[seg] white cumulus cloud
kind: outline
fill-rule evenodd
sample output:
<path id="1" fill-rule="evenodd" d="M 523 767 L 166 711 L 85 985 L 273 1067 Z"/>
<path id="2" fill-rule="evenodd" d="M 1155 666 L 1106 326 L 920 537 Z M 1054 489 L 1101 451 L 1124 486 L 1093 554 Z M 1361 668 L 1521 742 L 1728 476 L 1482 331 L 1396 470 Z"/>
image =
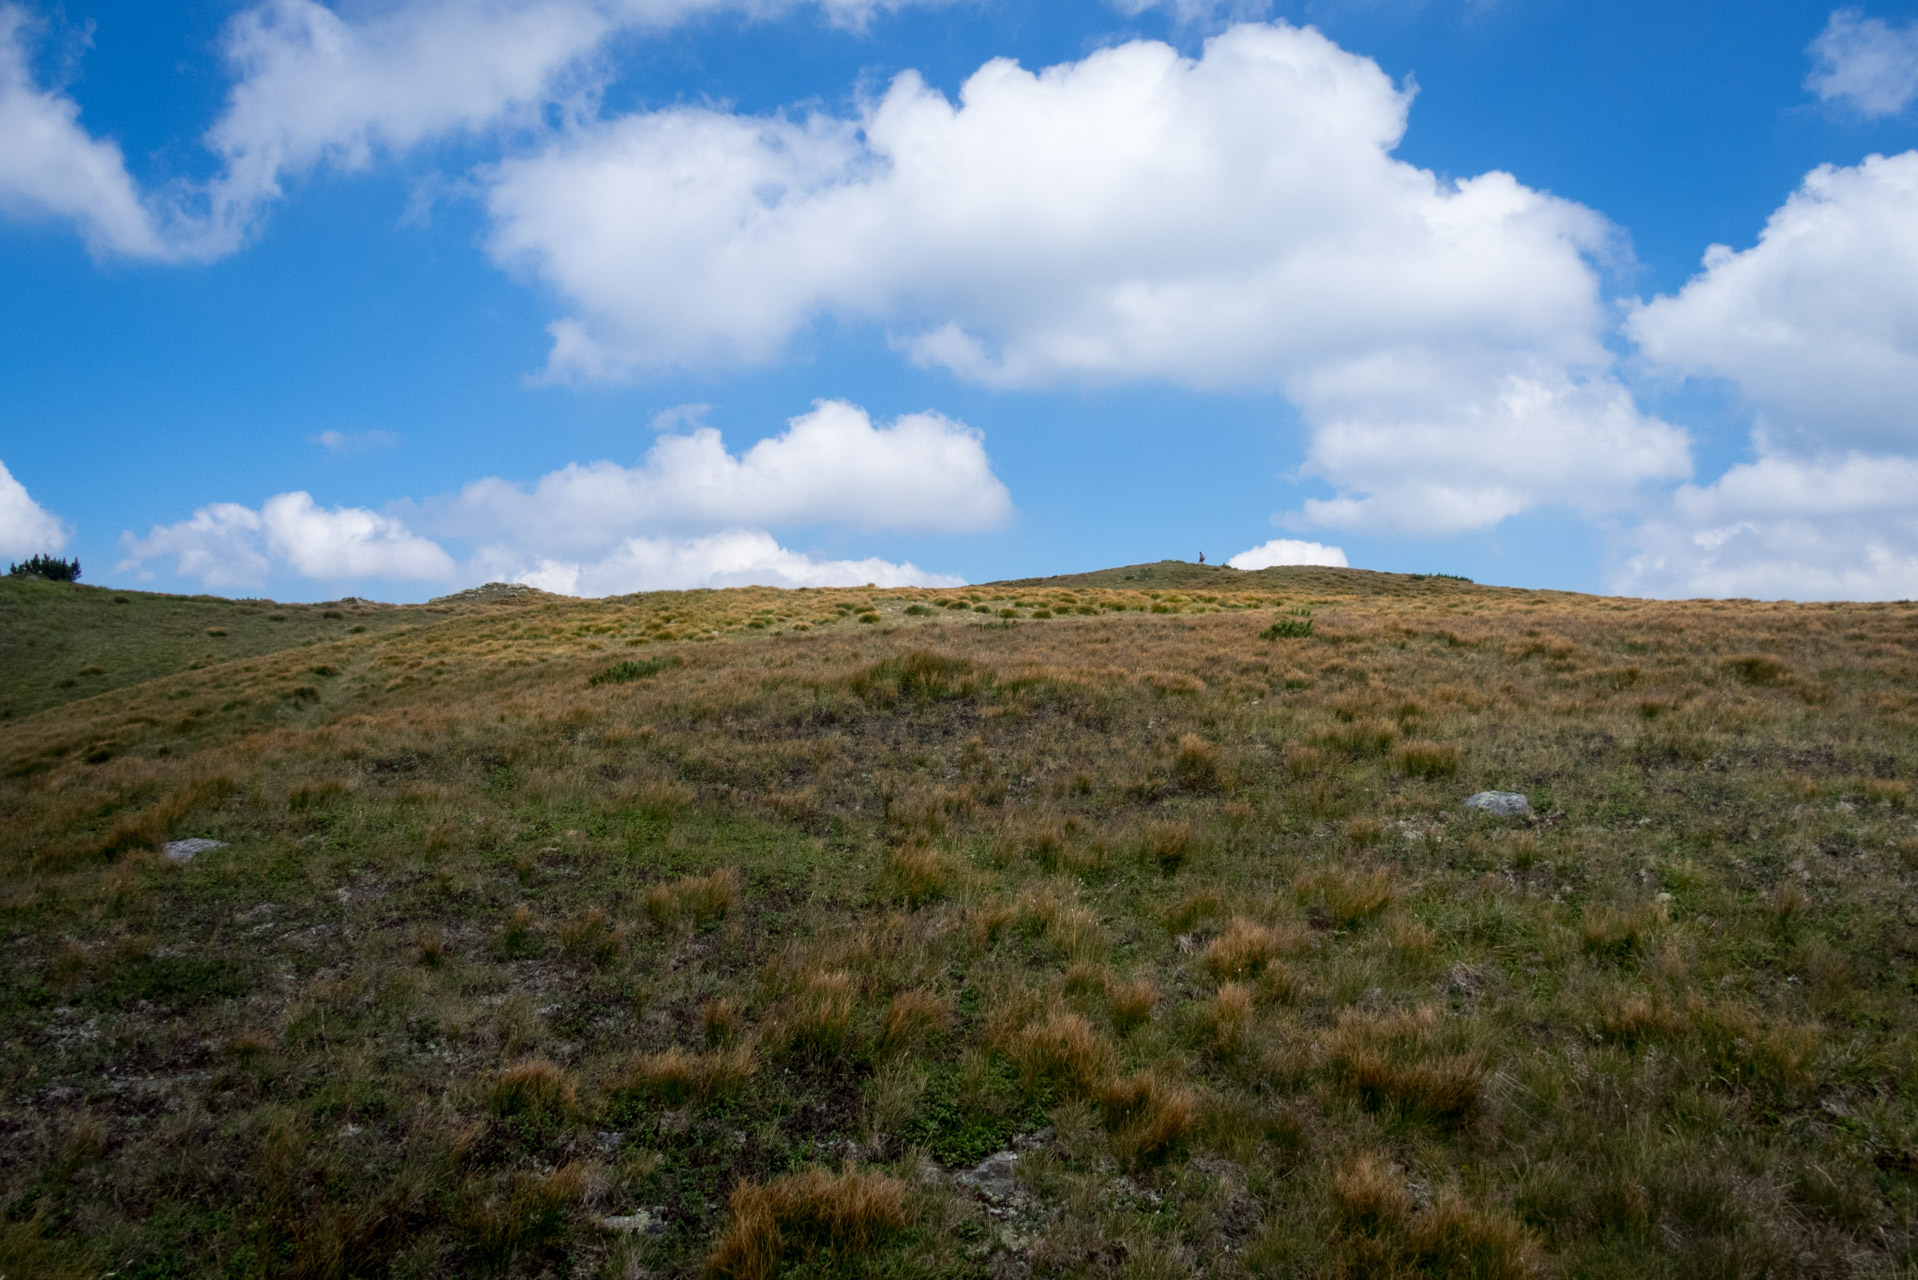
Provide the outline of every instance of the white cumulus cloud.
<path id="1" fill-rule="evenodd" d="M 998 527 L 1013 514 L 1010 494 L 994 474 L 979 432 L 935 413 L 908 414 L 885 426 L 875 426 L 865 409 L 841 401 L 820 401 L 811 412 L 790 420 L 787 430 L 736 455 L 728 452 L 717 429 L 662 435 L 639 466 L 627 467 L 604 461 L 567 467 L 542 477 L 528 490 L 496 478 L 474 482 L 450 500 L 428 503 L 426 523 L 436 530 L 481 538 L 503 537 L 516 546 L 556 555 L 598 551 L 641 531 L 837 525 L 859 528 L 963 532 Z"/>
<path id="2" fill-rule="evenodd" d="M 1275 539 L 1235 555 L 1226 562 L 1230 567 L 1241 570 L 1253 570 L 1289 565 L 1348 567 L 1348 559 L 1341 548 L 1315 542 L 1286 539 Z"/>
<path id="3" fill-rule="evenodd" d="M 359 507 L 320 508 L 306 492 L 290 492 L 270 498 L 257 510 L 235 503 L 215 503 L 199 509 L 187 520 L 168 526 L 156 526 L 145 539 L 123 534 L 125 557 L 119 569 L 149 575 L 147 560 L 173 560 L 173 572 L 183 577 L 195 577 L 211 588 L 259 586 L 271 572 L 289 571 L 307 578 L 336 581 L 362 579 L 444 581 L 457 576 L 459 566 L 439 545 L 410 531 L 402 522 Z"/>
<path id="4" fill-rule="evenodd" d="M 555 104 L 586 110 L 606 76 L 603 55 L 608 42 L 629 33 L 655 34 L 684 22 L 725 11 L 765 19 L 809 6 L 804 0 L 411 0 L 346 12 L 311 0 L 264 0 L 237 13 L 227 26 L 223 49 L 236 78 L 225 109 L 205 140 L 224 161 L 224 173 L 211 187 L 195 250 L 213 257 L 238 247 L 266 204 L 280 196 L 285 178 L 325 166 L 350 171 L 434 140 L 514 125 L 537 125 L 540 110 Z M 813 0 L 811 5 L 836 24 L 858 26 L 877 12 L 935 0 Z"/>
<path id="5" fill-rule="evenodd" d="M 1628 317 L 1626 330 L 1652 365 L 1679 376 L 1723 380 L 1754 410 L 1753 461 L 1733 467 L 1711 485 L 1681 487 L 1667 507 L 1625 539 L 1624 556 L 1612 576 L 1619 589 L 1662 595 L 1729 595 L 1806 598 L 1905 598 L 1918 596 L 1918 365 L 1918 151 L 1814 170 L 1768 221 L 1756 244 L 1743 250 L 1714 245 L 1698 273 L 1679 292 L 1640 306 Z"/>
<path id="6" fill-rule="evenodd" d="M 491 250 L 502 263 L 556 286 L 573 311 L 554 325 L 553 372 L 605 378 L 651 368 L 765 363 L 821 318 L 881 324 L 911 359 L 990 386 L 1157 380 L 1197 387 L 1278 387 L 1300 406 L 1315 434 L 1308 469 L 1341 490 L 1329 513 L 1349 525 L 1414 529 L 1482 527 L 1540 501 L 1608 502 L 1640 481 L 1688 475 L 1687 441 L 1674 427 L 1639 416 L 1612 376 L 1594 256 L 1609 252 L 1614 232 L 1597 214 L 1494 173 L 1452 182 L 1392 158 L 1412 99 L 1377 68 L 1307 28 L 1243 25 L 1210 40 L 1199 60 L 1142 40 L 1036 73 L 997 59 L 969 78 L 956 105 L 907 72 L 857 117 L 751 117 L 684 107 L 579 126 L 490 173 Z M 1423 450 L 1415 494 L 1389 442 L 1404 438 Z"/>
<path id="7" fill-rule="evenodd" d="M 1611 586 L 1622 593 L 1668 597 L 1734 597 L 1812 599 L 1918 599 L 1918 459 L 1854 454 L 1813 459 L 1773 455 L 1733 467 L 1712 486 L 1681 486 L 1667 512 L 1636 529 L 1629 537 L 1629 552 L 1611 575 Z"/>
<path id="8" fill-rule="evenodd" d="M 66 545 L 69 535 L 67 526 L 37 503 L 4 464 L 0 461 L 0 556 L 23 557 L 60 551 Z"/>
<path id="9" fill-rule="evenodd" d="M 1739 252 L 1720 244 L 1707 251 L 1702 270 L 1675 295 L 1657 298 L 1629 315 L 1626 330 L 1648 359 L 1679 374 L 1727 379 L 1760 412 L 1762 430 L 1775 445 L 1791 444 L 1810 451 L 1918 446 L 1918 419 L 1910 410 L 1918 398 L 1918 151 L 1888 157 L 1874 156 L 1853 167 L 1821 166 L 1768 219 L 1756 245 Z"/>
<path id="10" fill-rule="evenodd" d="M 172 571 L 215 588 L 258 586 L 278 574 L 324 581 L 371 579 L 452 583 L 510 579 L 570 594 L 600 595 L 672 587 L 957 584 L 959 580 L 879 558 L 822 559 L 782 546 L 767 528 L 814 526 L 952 533 L 1000 527 L 1013 513 L 1010 495 L 993 472 L 979 432 L 935 413 L 907 414 L 882 427 L 857 405 L 821 400 L 782 431 L 735 456 L 714 429 L 703 427 L 661 435 L 640 465 L 575 464 L 548 474 L 526 489 L 493 477 L 424 503 L 396 502 L 383 514 L 357 507 L 321 508 L 306 492 L 281 493 L 255 508 L 217 502 L 141 538 L 125 533 L 123 570 L 153 576 L 150 562 L 171 562 Z M 688 406 L 659 416 L 667 429 L 699 421 L 704 406 Z M 462 562 L 435 538 L 457 539 L 474 549 Z M 0 485 L 0 518 L 4 515 L 9 479 Z"/>
<path id="11" fill-rule="evenodd" d="M 1918 95 L 1918 19 L 1895 28 L 1880 18 L 1868 18 L 1857 8 L 1835 10 L 1809 50 L 1815 65 L 1805 84 L 1823 101 L 1842 101 L 1867 118 L 1900 114 Z"/>
<path id="12" fill-rule="evenodd" d="M 894 563 L 879 559 L 819 559 L 782 547 L 770 534 L 755 530 L 731 530 L 695 537 L 630 537 L 606 555 L 585 562 L 546 558 L 514 576 L 514 580 L 561 594 L 599 596 L 654 590 L 763 586 L 790 588 L 873 585 L 882 586 L 963 586 L 963 579 L 927 572 L 910 563 Z"/>
<path id="13" fill-rule="evenodd" d="M 96 253 L 173 260 L 211 260 L 239 249 L 289 179 L 322 168 L 351 171 L 430 142 L 517 125 L 536 126 L 545 107 L 587 110 L 609 73 L 602 57 L 612 40 L 634 33 L 657 33 L 703 16 L 729 11 L 756 20 L 812 7 L 837 24 L 856 27 L 881 11 L 943 0 L 405 0 L 337 7 L 312 0 L 261 0 L 234 13 L 223 33 L 222 50 L 234 80 L 224 108 L 203 139 L 222 167 L 214 180 L 197 186 L 178 184 L 144 199 L 115 144 L 89 136 L 70 97 L 37 87 L 28 72 L 24 37 L 30 21 L 17 3 L 0 4 L 0 207 L 72 219 Z"/>
<path id="14" fill-rule="evenodd" d="M 79 105 L 65 93 L 38 85 L 31 71 L 28 38 L 34 25 L 26 11 L 17 4 L 0 4 L 0 213 L 16 218 L 71 220 L 93 254 L 163 259 L 170 252 L 126 169 L 121 151 L 113 141 L 93 138 L 79 122 Z"/>

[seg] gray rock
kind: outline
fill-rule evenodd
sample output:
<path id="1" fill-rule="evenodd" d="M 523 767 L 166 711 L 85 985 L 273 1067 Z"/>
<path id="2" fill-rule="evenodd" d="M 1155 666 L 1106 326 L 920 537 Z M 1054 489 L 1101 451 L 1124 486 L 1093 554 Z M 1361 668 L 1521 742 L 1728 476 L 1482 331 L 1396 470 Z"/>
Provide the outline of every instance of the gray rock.
<path id="1" fill-rule="evenodd" d="M 1017 1192 L 1016 1169 L 1020 1154 L 1007 1150 L 989 1156 L 973 1169 L 953 1175 L 955 1181 L 976 1191 L 989 1201 L 1002 1202 L 1013 1199 Z"/>
<path id="2" fill-rule="evenodd" d="M 168 842 L 163 847 L 163 854 L 167 859 L 178 862 L 190 861 L 197 854 L 215 849 L 227 847 L 226 842 L 203 838 L 190 838 Z"/>
<path id="3" fill-rule="evenodd" d="M 1528 798 L 1524 793 L 1495 791 L 1486 791 L 1475 794 L 1464 801 L 1465 807 L 1478 809 L 1499 817 L 1528 817 L 1533 813 Z"/>
<path id="4" fill-rule="evenodd" d="M 656 1210 L 642 1209 L 633 1214 L 601 1217 L 597 1220 L 600 1227 L 610 1232 L 626 1234 L 658 1234 L 666 1228 L 664 1214 Z"/>

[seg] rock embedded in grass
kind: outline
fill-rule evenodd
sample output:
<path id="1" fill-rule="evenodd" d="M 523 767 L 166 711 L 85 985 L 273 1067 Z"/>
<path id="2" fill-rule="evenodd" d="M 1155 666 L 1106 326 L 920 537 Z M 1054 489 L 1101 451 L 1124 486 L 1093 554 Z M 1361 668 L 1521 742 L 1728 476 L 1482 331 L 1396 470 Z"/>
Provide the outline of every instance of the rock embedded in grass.
<path id="1" fill-rule="evenodd" d="M 226 847 L 226 842 L 204 838 L 189 838 L 167 842 L 163 847 L 163 854 L 169 860 L 179 862 L 189 861 L 197 854 L 215 849 Z"/>
<path id="2" fill-rule="evenodd" d="M 1465 807 L 1477 809 L 1498 817 L 1531 817 L 1532 809 L 1528 798 L 1524 793 L 1497 791 L 1484 791 L 1473 795 L 1464 801 Z"/>

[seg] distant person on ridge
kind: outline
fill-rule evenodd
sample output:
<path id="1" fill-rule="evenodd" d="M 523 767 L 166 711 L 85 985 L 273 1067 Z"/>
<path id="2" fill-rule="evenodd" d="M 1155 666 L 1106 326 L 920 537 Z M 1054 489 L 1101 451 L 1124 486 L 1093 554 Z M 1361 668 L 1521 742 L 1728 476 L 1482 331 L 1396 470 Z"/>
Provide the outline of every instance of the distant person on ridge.
<path id="1" fill-rule="evenodd" d="M 1198 563 L 1203 566 L 1206 562 L 1205 553 L 1201 552 L 1198 557 Z"/>

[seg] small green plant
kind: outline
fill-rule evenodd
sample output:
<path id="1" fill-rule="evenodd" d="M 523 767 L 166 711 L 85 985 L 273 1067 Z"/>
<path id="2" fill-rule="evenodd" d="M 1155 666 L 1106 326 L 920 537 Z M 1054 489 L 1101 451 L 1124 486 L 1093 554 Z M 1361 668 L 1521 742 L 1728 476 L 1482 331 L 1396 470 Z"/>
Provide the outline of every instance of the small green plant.
<path id="1" fill-rule="evenodd" d="M 675 654 L 641 660 L 624 660 L 593 675 L 589 680 L 589 685 L 596 686 L 611 683 L 622 683 L 649 678 L 682 665 L 682 660 Z"/>
<path id="2" fill-rule="evenodd" d="M 1261 638 L 1270 641 L 1286 638 L 1307 638 L 1313 634 L 1313 620 L 1309 617 L 1286 617 L 1279 619 L 1261 633 Z"/>
<path id="3" fill-rule="evenodd" d="M 55 582 L 77 582 L 81 575 L 81 565 L 77 558 L 70 561 L 41 554 L 37 554 L 25 561 L 9 564 L 9 576 L 24 577 L 38 577 Z"/>

